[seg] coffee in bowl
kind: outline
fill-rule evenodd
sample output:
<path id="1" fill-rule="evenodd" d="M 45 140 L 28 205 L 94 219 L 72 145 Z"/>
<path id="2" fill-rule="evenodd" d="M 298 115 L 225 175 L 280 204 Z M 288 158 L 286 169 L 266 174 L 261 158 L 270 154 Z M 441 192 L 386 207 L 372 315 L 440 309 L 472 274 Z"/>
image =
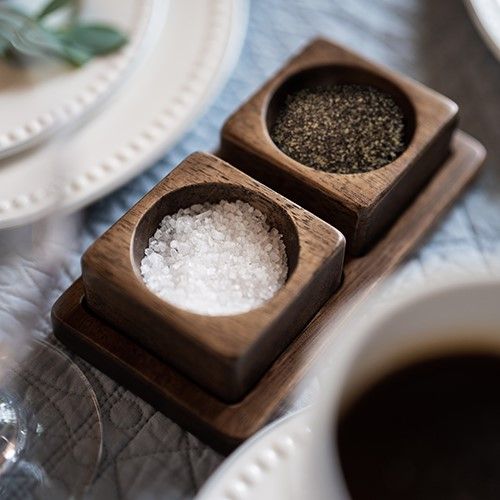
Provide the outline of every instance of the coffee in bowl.
<path id="1" fill-rule="evenodd" d="M 471 351 L 445 355 L 416 361 L 393 371 L 371 384 L 342 411 L 334 430 L 340 464 L 348 491 L 353 500 L 421 500 L 500 499 L 500 355 Z"/>

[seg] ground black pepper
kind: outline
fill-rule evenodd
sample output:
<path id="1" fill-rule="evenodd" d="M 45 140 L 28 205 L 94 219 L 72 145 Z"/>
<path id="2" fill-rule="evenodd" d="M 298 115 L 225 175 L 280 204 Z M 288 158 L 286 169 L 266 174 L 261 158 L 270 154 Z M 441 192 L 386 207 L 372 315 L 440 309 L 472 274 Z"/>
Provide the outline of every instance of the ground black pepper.
<path id="1" fill-rule="evenodd" d="M 333 173 L 349 174 L 367 172 L 381 167 L 389 163 L 399 156 L 405 148 L 404 133 L 404 117 L 401 109 L 390 95 L 373 87 L 354 84 L 340 84 L 302 89 L 287 96 L 286 100 L 270 132 L 274 142 L 284 153 L 299 162 L 315 169 Z"/>

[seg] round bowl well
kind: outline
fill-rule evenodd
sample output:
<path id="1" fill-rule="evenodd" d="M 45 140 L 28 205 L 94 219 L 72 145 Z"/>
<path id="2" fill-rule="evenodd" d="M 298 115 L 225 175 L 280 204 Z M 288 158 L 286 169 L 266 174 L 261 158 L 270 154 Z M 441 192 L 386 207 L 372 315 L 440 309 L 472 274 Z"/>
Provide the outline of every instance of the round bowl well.
<path id="1" fill-rule="evenodd" d="M 265 118 L 269 137 L 272 141 L 270 132 L 275 124 L 278 114 L 285 104 L 287 96 L 303 89 L 338 84 L 354 84 L 373 87 L 390 95 L 403 112 L 405 136 L 404 140 L 406 149 L 411 142 L 416 126 L 415 109 L 410 99 L 399 87 L 389 80 L 367 70 L 355 66 L 333 65 L 316 66 L 296 73 L 290 76 L 276 88 L 268 103 Z"/>
<path id="2" fill-rule="evenodd" d="M 214 183 L 204 183 L 189 186 L 179 189 L 159 199 L 143 216 L 139 222 L 135 231 L 132 244 L 132 252 L 133 264 L 136 274 L 140 278 L 140 264 L 149 241 L 165 216 L 176 213 L 180 209 L 187 208 L 195 204 L 210 203 L 217 203 L 223 200 L 230 202 L 239 200 L 248 203 L 265 215 L 270 226 L 276 228 L 282 236 L 286 251 L 288 264 L 288 279 L 297 265 L 299 250 L 299 238 L 294 222 L 284 209 L 258 192 L 234 184 Z"/>

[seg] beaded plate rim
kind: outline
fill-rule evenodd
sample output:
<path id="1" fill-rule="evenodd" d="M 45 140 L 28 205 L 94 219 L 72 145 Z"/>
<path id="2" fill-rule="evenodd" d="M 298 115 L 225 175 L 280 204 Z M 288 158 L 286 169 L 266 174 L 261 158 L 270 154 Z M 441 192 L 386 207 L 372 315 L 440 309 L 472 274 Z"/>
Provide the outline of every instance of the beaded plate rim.
<path id="1" fill-rule="evenodd" d="M 272 481 L 275 487 L 278 480 L 276 476 L 277 469 L 286 468 L 291 459 L 299 459 L 303 456 L 310 445 L 313 431 L 311 427 L 312 417 L 310 408 L 306 408 L 294 413 L 283 417 L 267 426 L 241 446 L 225 461 L 209 479 L 196 496 L 196 500 L 241 500 L 253 498 L 255 488 Z M 287 497 L 286 488 L 275 488 L 283 491 L 283 500 Z M 271 499 L 271 493 L 265 497 Z"/>

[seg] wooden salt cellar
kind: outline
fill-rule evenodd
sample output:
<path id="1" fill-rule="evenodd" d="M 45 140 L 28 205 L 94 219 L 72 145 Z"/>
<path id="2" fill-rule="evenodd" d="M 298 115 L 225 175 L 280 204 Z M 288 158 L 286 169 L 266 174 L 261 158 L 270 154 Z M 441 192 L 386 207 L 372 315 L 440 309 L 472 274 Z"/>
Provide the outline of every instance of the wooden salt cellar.
<path id="1" fill-rule="evenodd" d="M 240 400 L 286 346 L 302 329 L 338 286 L 341 280 L 345 241 L 341 233 L 316 217 L 212 155 L 194 152 L 133 207 L 86 251 L 82 259 L 82 275 L 87 304 L 91 310 L 224 401 L 233 402 Z M 265 214 L 271 227 L 276 227 L 283 236 L 289 265 L 288 279 L 281 289 L 260 307 L 246 313 L 227 316 L 207 316 L 193 313 L 176 307 L 163 300 L 146 287 L 139 270 L 145 247 L 164 216 L 197 203 L 222 201 L 242 200 L 247 202 Z"/>

